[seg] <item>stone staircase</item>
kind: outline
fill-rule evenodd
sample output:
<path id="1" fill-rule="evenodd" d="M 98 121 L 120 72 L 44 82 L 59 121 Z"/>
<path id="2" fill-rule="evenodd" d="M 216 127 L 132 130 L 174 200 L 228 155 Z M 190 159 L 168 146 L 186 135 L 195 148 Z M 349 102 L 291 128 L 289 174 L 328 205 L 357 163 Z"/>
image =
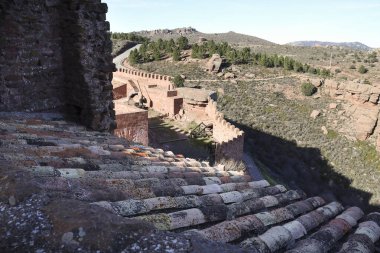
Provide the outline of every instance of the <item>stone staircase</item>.
<path id="1" fill-rule="evenodd" d="M 177 155 L 172 152 L 134 144 L 106 133 L 91 132 L 80 126 L 54 118 L 37 119 L 20 116 L 11 118 L 2 116 L 0 120 L 0 165 L 11 164 L 31 174 L 33 182 L 51 198 L 78 200 L 87 203 L 91 206 L 104 208 L 111 214 L 126 219 L 131 218 L 152 224 L 161 231 L 171 231 L 170 238 L 196 238 L 201 241 L 231 244 L 224 249 L 229 252 L 374 252 L 380 236 L 380 213 L 373 213 L 365 215 L 359 207 L 345 207 L 337 202 L 328 202 L 317 196 L 307 198 L 303 192 L 287 189 L 282 185 L 271 185 L 265 180 L 256 180 L 243 172 L 227 170 L 221 165 L 211 166 L 207 163 Z M 196 250 L 194 245 L 181 244 L 181 248 L 155 248 L 157 243 L 153 239 L 148 246 L 145 239 L 137 240 L 132 244 L 124 245 L 124 252 L 206 252 Z M 11 200 L 6 205 L 17 205 L 22 200 Z M 7 236 L 0 236 L 1 240 L 10 240 Z"/>

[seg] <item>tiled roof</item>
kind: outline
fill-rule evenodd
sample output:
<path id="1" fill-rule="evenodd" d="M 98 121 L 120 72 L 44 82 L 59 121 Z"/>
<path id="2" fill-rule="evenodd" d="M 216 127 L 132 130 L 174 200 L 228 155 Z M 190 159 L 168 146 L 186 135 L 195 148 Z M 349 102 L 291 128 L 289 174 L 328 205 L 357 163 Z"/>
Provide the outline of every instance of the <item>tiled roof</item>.
<path id="1" fill-rule="evenodd" d="M 265 180 L 258 181 L 243 172 L 235 171 L 227 171 L 220 165 L 213 166 L 166 151 L 149 147 L 131 144 L 126 141 L 104 133 L 86 131 L 83 127 L 59 120 L 40 120 L 3 117 L 0 121 L 0 164 L 6 166 L 11 164 L 31 173 L 37 186 L 53 198 L 75 199 L 99 207 L 105 208 L 113 215 L 149 222 L 159 230 L 175 232 L 168 237 L 184 236 L 188 238 L 193 237 L 212 242 L 231 244 L 231 249 L 249 252 L 373 252 L 380 236 L 380 213 L 373 213 L 366 215 L 357 207 L 345 207 L 337 202 L 326 203 L 323 199 L 317 196 L 306 197 L 303 192 L 287 189 L 282 185 L 271 185 Z M 142 241 L 137 240 L 135 244 L 126 245 L 126 252 L 149 252 L 148 247 L 144 250 Z M 0 205 L 6 210 L 6 205 L 17 205 L 12 198 L 8 202 Z M 3 241 L 10 240 L 11 236 L 0 236 Z M 5 227 L 13 225 L 0 224 Z"/>

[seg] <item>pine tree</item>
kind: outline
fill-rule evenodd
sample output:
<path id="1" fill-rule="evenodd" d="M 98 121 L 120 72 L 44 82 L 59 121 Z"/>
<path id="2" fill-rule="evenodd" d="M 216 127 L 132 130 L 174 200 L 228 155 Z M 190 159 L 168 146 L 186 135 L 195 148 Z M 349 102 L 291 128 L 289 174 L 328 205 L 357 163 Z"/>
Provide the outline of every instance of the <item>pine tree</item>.
<path id="1" fill-rule="evenodd" d="M 159 61 L 161 58 L 161 54 L 158 48 L 155 48 L 153 51 L 153 58 L 155 61 Z"/>
<path id="2" fill-rule="evenodd" d="M 199 58 L 199 48 L 198 44 L 194 44 L 193 46 L 192 44 L 192 48 L 191 57 L 195 59 L 195 58 Z"/>
<path id="3" fill-rule="evenodd" d="M 129 63 L 132 65 L 134 65 L 140 62 L 141 56 L 137 49 L 133 49 L 135 50 L 132 50 L 128 58 Z"/>
<path id="4" fill-rule="evenodd" d="M 189 43 L 188 39 L 186 37 L 182 36 L 178 38 L 176 42 L 178 43 L 176 43 L 180 50 L 183 50 L 188 49 Z"/>
<path id="5" fill-rule="evenodd" d="M 174 61 L 180 61 L 181 57 L 180 55 L 180 51 L 176 46 L 173 50 L 173 52 L 172 57 Z"/>

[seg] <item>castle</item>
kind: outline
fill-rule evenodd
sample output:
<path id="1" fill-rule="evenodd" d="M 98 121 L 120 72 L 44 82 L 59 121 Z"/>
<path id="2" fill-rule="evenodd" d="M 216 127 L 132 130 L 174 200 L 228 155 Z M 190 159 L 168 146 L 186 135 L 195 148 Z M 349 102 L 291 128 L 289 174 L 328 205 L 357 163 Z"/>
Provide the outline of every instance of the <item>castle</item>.
<path id="1" fill-rule="evenodd" d="M 373 252 L 380 236 L 380 213 L 365 214 L 360 208 L 344 206 L 336 201 L 328 202 L 317 196 L 308 198 L 302 191 L 288 189 L 282 185 L 271 185 L 268 181 L 255 179 L 245 172 L 227 169 L 221 165 L 215 166 L 163 150 L 135 143 L 111 134 L 114 129 L 122 136 L 141 138 L 129 134 L 128 128 L 138 127 L 128 119 L 129 109 L 121 110 L 115 120 L 112 79 L 114 70 L 117 78 L 125 78 L 127 86 L 118 89 L 115 93 L 128 96 L 135 87 L 129 81 L 138 80 L 144 88 L 134 92 L 146 93 L 150 106 L 163 113 L 176 114 L 181 100 L 168 77 L 116 68 L 112 63 L 109 25 L 106 21 L 107 6 L 98 0 L 5 0 L 0 3 L 0 243 L 0 252 L 258 252 Z M 241 131 L 225 121 L 222 114 L 217 111 L 215 102 L 210 99 L 202 111 L 214 121 L 214 138 L 220 142 L 220 154 L 234 156 L 242 146 L 244 135 Z"/>

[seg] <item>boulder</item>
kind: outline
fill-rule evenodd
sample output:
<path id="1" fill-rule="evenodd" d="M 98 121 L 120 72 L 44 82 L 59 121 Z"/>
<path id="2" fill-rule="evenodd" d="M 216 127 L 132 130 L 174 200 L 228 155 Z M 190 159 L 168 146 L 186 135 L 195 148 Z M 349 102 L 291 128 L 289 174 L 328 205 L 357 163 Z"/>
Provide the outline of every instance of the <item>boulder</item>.
<path id="1" fill-rule="evenodd" d="M 328 130 L 327 130 L 326 126 L 322 126 L 321 129 L 324 135 L 327 135 L 328 134 Z"/>
<path id="2" fill-rule="evenodd" d="M 245 77 L 250 78 L 255 78 L 256 76 L 256 75 L 251 73 L 247 73 L 246 75 L 245 73 Z"/>
<path id="3" fill-rule="evenodd" d="M 369 99 L 369 103 L 370 102 L 374 104 L 377 104 L 379 99 L 379 94 L 377 93 L 373 94 L 371 94 Z"/>
<path id="4" fill-rule="evenodd" d="M 221 66 L 223 62 L 223 60 L 219 54 L 213 54 L 209 61 L 207 62 L 206 66 L 206 70 L 209 72 L 216 73 L 220 71 Z"/>
<path id="5" fill-rule="evenodd" d="M 330 103 L 329 105 L 329 109 L 336 109 L 337 108 L 337 104 L 335 103 Z"/>
<path id="6" fill-rule="evenodd" d="M 369 138 L 372 134 L 377 123 L 378 115 L 380 110 L 376 107 L 373 108 L 359 107 L 359 105 L 353 115 L 353 121 L 355 125 L 355 135 L 356 139 L 361 140 L 365 140 Z"/>
<path id="7" fill-rule="evenodd" d="M 235 74 L 230 72 L 226 73 L 224 75 L 225 80 L 226 79 L 235 78 Z"/>
<path id="8" fill-rule="evenodd" d="M 311 118 L 315 119 L 319 116 L 321 112 L 318 110 L 313 110 L 311 114 L 310 115 Z"/>

